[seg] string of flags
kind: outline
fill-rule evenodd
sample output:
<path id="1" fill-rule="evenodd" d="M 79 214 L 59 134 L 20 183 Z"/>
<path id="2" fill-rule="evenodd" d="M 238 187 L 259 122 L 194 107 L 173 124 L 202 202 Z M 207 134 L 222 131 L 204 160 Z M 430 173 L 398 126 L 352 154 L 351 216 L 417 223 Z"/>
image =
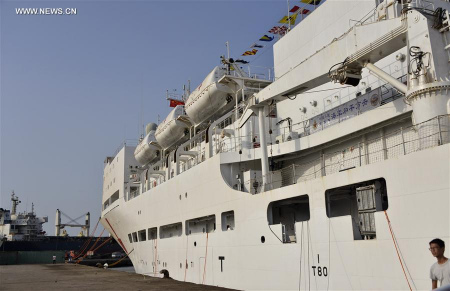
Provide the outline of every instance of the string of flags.
<path id="1" fill-rule="evenodd" d="M 265 42 L 270 42 L 275 39 L 275 35 L 279 35 L 279 37 L 283 36 L 289 32 L 290 26 L 294 26 L 296 22 L 298 15 L 305 16 L 311 12 L 311 10 L 305 8 L 301 8 L 296 5 L 288 11 L 293 15 L 287 14 L 289 15 L 283 17 L 278 23 L 283 25 L 277 25 L 272 27 L 268 32 L 274 36 L 270 36 L 266 34 L 261 37 L 258 41 Z M 258 48 L 260 49 L 265 47 L 265 45 L 254 42 L 250 47 L 252 50 L 245 51 L 241 56 L 255 56 L 258 52 Z M 300 2 L 305 4 L 314 5 L 314 6 L 319 5 L 322 0 L 300 0 Z M 245 64 L 249 62 L 241 59 L 234 61 Z M 289 26 L 284 26 L 287 24 Z"/>
<path id="2" fill-rule="evenodd" d="M 263 41 L 269 42 L 273 40 L 274 38 L 275 37 L 270 37 L 266 35 L 265 35 L 258 40 Z"/>

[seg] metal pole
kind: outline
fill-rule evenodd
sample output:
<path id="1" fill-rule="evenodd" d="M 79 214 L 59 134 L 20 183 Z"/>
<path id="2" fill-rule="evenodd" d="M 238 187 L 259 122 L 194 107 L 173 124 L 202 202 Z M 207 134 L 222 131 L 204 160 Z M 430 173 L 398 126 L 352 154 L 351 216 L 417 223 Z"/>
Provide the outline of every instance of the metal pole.
<path id="1" fill-rule="evenodd" d="M 324 150 L 321 150 L 320 159 L 321 159 L 320 163 L 321 167 L 321 175 L 322 177 L 326 175 L 325 168 L 325 157 L 323 151 Z"/>
<path id="2" fill-rule="evenodd" d="M 359 165 L 361 168 L 362 164 L 361 151 L 361 143 L 358 143 L 359 155 Z"/>
<path id="3" fill-rule="evenodd" d="M 229 43 L 230 42 L 226 41 L 227 55 L 227 59 L 231 58 L 230 57 L 229 47 Z"/>
<path id="4" fill-rule="evenodd" d="M 291 30 L 290 19 L 290 5 L 289 0 L 287 0 L 287 16 L 288 16 L 287 18 L 289 31 Z"/>
<path id="5" fill-rule="evenodd" d="M 407 86 L 402 83 L 385 72 L 371 63 L 366 63 L 365 66 L 366 68 L 377 76 L 385 81 L 390 84 L 397 89 L 397 90 L 406 95 L 407 90 Z"/>
<path id="6" fill-rule="evenodd" d="M 401 132 L 401 136 L 403 148 L 403 154 L 406 155 L 405 141 L 404 140 L 403 128 L 401 126 L 400 130 Z"/>
<path id="7" fill-rule="evenodd" d="M 364 153 L 365 161 L 365 165 L 368 165 L 370 163 L 369 154 L 369 150 L 366 136 L 364 133 L 363 138 Z"/>
<path id="8" fill-rule="evenodd" d="M 383 152 L 383 158 L 384 160 L 388 159 L 387 150 L 387 146 L 386 141 L 384 128 L 382 128 L 381 130 L 380 128 L 380 133 L 382 144 L 383 150 L 382 148 Z"/>
<path id="9" fill-rule="evenodd" d="M 260 138 L 261 160 L 261 164 L 263 180 L 263 186 L 262 191 L 266 190 L 265 189 L 265 185 L 268 184 L 268 180 L 267 180 L 269 172 L 268 157 L 266 138 L 265 116 L 264 111 L 265 113 L 265 107 L 260 107 L 258 111 L 259 131 Z"/>
<path id="10" fill-rule="evenodd" d="M 293 179 L 292 184 L 295 184 L 296 182 L 296 177 L 295 168 L 295 164 L 292 165 L 293 169 Z"/>
<path id="11" fill-rule="evenodd" d="M 235 93 L 235 121 L 234 123 L 235 125 L 238 120 L 238 90 L 236 90 Z"/>
<path id="12" fill-rule="evenodd" d="M 442 145 L 443 144 L 442 133 L 440 121 L 440 117 L 442 116 L 437 116 L 438 125 L 439 135 L 439 141 L 438 145 Z"/>

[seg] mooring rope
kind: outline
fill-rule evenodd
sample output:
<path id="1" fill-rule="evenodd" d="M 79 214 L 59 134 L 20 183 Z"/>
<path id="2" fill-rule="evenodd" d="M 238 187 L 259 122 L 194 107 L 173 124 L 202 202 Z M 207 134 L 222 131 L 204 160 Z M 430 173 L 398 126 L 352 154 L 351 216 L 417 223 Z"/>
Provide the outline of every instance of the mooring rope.
<path id="1" fill-rule="evenodd" d="M 402 260 L 399 253 L 398 246 L 394 238 L 394 235 L 390 220 L 386 211 L 385 209 L 384 211 L 388 224 L 389 228 L 392 238 L 400 263 L 404 274 L 408 285 L 410 290 L 412 291 L 412 287 L 411 286 L 405 270 Z"/>
<path id="2" fill-rule="evenodd" d="M 129 254 L 131 254 L 134 250 L 135 249 L 131 250 L 128 254 L 117 261 L 108 266 L 108 267 L 112 267 L 116 265 L 129 256 Z"/>
<path id="3" fill-rule="evenodd" d="M 206 272 L 207 255 L 208 253 L 208 234 L 209 234 L 207 231 L 206 238 L 206 250 L 205 257 L 204 268 L 203 277 L 202 284 L 204 284 Z"/>

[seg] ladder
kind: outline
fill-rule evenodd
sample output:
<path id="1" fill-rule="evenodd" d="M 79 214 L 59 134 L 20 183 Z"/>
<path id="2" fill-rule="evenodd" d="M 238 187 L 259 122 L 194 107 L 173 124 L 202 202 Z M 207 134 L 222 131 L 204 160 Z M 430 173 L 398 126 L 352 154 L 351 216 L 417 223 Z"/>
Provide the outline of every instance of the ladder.
<path id="1" fill-rule="evenodd" d="M 448 62 L 450 62 L 450 48 L 449 37 L 446 35 L 449 33 L 450 29 L 450 18 L 448 10 L 445 10 L 445 18 L 443 21 L 443 27 L 439 30 L 443 35 L 445 47 L 444 48 L 447 53 L 448 58 Z"/>

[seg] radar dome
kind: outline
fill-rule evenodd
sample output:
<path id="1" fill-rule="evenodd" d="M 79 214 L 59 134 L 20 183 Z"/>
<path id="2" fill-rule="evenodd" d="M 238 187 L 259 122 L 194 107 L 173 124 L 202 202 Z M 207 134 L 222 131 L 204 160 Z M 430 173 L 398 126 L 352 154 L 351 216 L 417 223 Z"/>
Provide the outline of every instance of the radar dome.
<path id="1" fill-rule="evenodd" d="M 153 123 L 148 123 L 146 126 L 146 134 L 149 134 L 150 131 L 155 131 L 157 127 L 157 124 Z"/>

